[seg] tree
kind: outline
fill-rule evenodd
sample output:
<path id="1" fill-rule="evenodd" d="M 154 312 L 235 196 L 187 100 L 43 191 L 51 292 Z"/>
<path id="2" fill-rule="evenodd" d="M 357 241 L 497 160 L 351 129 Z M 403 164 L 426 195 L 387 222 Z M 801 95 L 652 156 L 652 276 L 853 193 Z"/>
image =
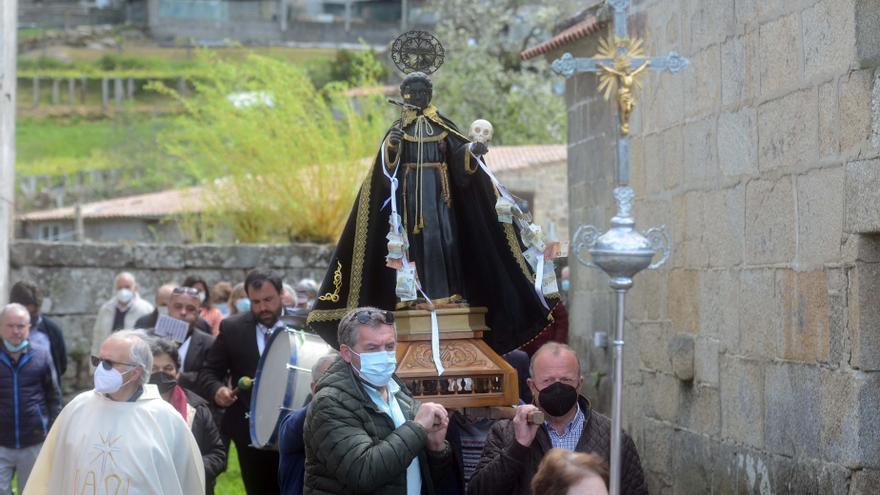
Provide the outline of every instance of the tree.
<path id="1" fill-rule="evenodd" d="M 493 122 L 497 144 L 563 143 L 566 129 L 565 107 L 561 95 L 554 90 L 560 79 L 550 72 L 548 64 L 542 60 L 522 61 L 519 55 L 522 51 L 548 37 L 553 24 L 574 10 L 575 2 L 568 0 L 557 0 L 550 2 L 515 0 L 433 0 L 432 5 L 439 18 L 438 35 L 446 48 L 446 63 L 435 77 L 435 100 L 443 112 L 451 116 L 463 127 L 479 117 Z"/>
<path id="2" fill-rule="evenodd" d="M 251 55 L 243 61 L 222 60 L 206 51 L 198 56 L 206 58 L 208 71 L 191 81 L 196 95 L 186 98 L 161 83 L 153 84 L 154 89 L 178 99 L 184 111 L 159 138 L 160 145 L 188 175 L 199 178 L 208 190 L 207 212 L 197 219 L 201 240 L 208 240 L 219 230 L 228 230 L 239 242 L 335 241 L 341 231 L 359 185 L 379 144 L 389 117 L 389 108 L 378 95 L 353 99 L 346 95 L 348 84 L 334 82 L 317 91 L 304 70 L 273 58 Z M 375 70 L 375 60 L 368 51 L 360 54 L 358 85 L 376 85 L 368 78 Z"/>

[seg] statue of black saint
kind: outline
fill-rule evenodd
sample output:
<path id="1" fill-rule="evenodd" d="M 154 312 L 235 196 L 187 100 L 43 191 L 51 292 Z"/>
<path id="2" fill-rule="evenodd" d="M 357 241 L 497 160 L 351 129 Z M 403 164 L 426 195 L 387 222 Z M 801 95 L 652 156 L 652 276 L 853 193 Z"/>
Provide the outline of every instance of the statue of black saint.
<path id="1" fill-rule="evenodd" d="M 469 305 L 488 307 L 486 322 L 492 330 L 485 339 L 498 352 L 503 354 L 531 340 L 549 323 L 549 309 L 543 306 L 534 286 L 534 273 L 522 255 L 524 248 L 516 225 L 499 222 L 495 209 L 498 192 L 486 173 L 480 167 L 477 158 L 489 152 L 485 144 L 470 141 L 432 105 L 433 89 L 431 79 L 422 72 L 412 72 L 402 81 L 400 89 L 405 108 L 386 134 L 370 173 L 362 185 L 348 221 L 334 253 L 317 302 L 308 319 L 309 326 L 335 347 L 338 321 L 348 309 L 361 306 L 374 306 L 389 310 L 426 307 L 421 292 L 414 301 L 403 301 L 396 295 L 398 266 L 387 260 L 392 178 L 397 180 L 396 205 L 408 241 L 407 260 L 414 265 L 422 289 L 436 307 Z M 557 300 L 547 299 L 551 309 Z"/>

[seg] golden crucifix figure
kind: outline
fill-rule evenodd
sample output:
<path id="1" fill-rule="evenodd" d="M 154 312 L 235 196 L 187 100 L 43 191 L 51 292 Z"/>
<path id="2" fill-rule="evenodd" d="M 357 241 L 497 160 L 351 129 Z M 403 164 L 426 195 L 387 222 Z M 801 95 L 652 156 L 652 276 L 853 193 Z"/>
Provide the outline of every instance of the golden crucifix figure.
<path id="1" fill-rule="evenodd" d="M 609 38 L 600 41 L 599 58 L 609 59 L 614 62 L 612 67 L 601 63 L 597 64 L 600 74 L 599 91 L 604 91 L 605 99 L 609 99 L 614 93 L 618 102 L 621 136 L 629 136 L 629 121 L 636 104 L 635 87 L 641 87 L 637 77 L 650 65 L 650 61 L 645 61 L 633 70 L 632 58 L 644 58 L 643 44 L 642 40 L 630 38 L 618 38 L 610 34 Z"/>
<path id="2" fill-rule="evenodd" d="M 625 136 L 629 134 L 629 121 L 631 114 L 634 109 L 636 101 L 633 90 L 633 86 L 639 84 L 636 78 L 650 63 L 650 61 L 646 61 L 633 71 L 628 63 L 621 71 L 601 64 L 599 64 L 599 68 L 617 78 L 617 97 L 620 115 L 621 128 L 620 128 L 621 134 Z"/>

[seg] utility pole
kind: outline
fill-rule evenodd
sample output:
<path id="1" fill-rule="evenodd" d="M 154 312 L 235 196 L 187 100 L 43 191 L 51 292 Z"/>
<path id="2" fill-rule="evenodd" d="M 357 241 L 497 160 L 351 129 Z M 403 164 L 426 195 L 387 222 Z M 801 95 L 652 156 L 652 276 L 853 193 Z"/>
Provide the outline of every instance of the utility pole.
<path id="1" fill-rule="evenodd" d="M 0 302 L 5 304 L 8 299 L 10 258 L 9 254 L 10 244 L 13 234 L 14 197 L 15 132 L 16 96 L 17 19 L 17 0 L 2 0 L 0 4 Z"/>

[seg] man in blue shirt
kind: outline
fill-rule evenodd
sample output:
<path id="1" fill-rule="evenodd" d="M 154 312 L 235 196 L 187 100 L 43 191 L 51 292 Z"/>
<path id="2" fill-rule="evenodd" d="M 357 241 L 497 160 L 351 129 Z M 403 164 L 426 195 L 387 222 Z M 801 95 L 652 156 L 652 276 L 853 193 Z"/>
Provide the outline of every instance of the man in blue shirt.
<path id="1" fill-rule="evenodd" d="M 305 406 L 290 413 L 280 421 L 278 429 L 279 462 L 278 479 L 282 495 L 301 495 L 303 491 L 303 486 L 305 462 L 305 445 L 303 436 L 304 424 L 309 405 L 308 401 Z M 314 395 L 318 381 L 339 355 L 334 352 L 320 358 L 312 368 L 311 373 L 312 381 L 310 386 L 312 395 Z"/>

